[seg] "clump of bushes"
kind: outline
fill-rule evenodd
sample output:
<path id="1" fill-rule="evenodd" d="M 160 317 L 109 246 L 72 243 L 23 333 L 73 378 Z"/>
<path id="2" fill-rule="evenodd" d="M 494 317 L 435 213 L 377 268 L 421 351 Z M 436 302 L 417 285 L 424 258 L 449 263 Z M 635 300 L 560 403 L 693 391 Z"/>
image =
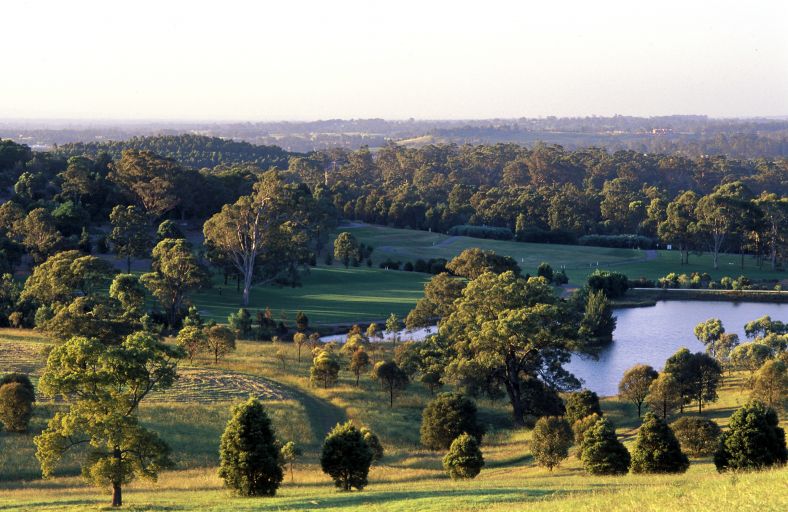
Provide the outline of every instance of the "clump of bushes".
<path id="1" fill-rule="evenodd" d="M 364 438 L 364 434 L 350 422 L 338 424 L 329 432 L 323 443 L 320 461 L 322 470 L 334 480 L 336 486 L 345 491 L 349 491 L 354 488 L 361 490 L 367 485 L 369 469 L 374 457 L 373 452 Z"/>
<path id="2" fill-rule="evenodd" d="M 459 436 L 453 441 L 447 454 L 443 459 L 443 467 L 452 479 L 471 479 L 476 477 L 480 472 L 485 462 L 477 441 L 474 437 L 466 433 Z"/>
<path id="3" fill-rule="evenodd" d="M 573 433 L 569 424 L 563 417 L 553 416 L 546 416 L 537 420 L 533 432 L 533 436 L 531 444 L 531 450 L 537 463 L 551 471 L 555 467 L 559 465 L 561 461 L 567 458 L 569 449 L 573 441 Z"/>
<path id="4" fill-rule="evenodd" d="M 602 415 L 601 409 L 598 396 L 595 392 L 586 389 L 576 392 L 567 394 L 564 399 L 564 404 L 566 412 L 565 415 L 570 424 L 574 424 L 575 422 L 593 414 Z"/>
<path id="5" fill-rule="evenodd" d="M 585 429 L 581 446 L 581 459 L 586 473 L 597 475 L 619 475 L 628 473 L 631 461 L 631 457 L 627 449 L 617 438 L 613 425 L 606 418 L 599 418 Z"/>
<path id="6" fill-rule="evenodd" d="M 509 228 L 499 227 L 480 226 L 470 225 L 458 225 L 452 227 L 448 230 L 447 234 L 451 236 L 462 236 L 485 239 L 510 240 L 514 238 L 514 234 Z"/>
<path id="7" fill-rule="evenodd" d="M 429 403 L 423 411 L 420 433 L 421 444 L 427 448 L 434 450 L 447 450 L 451 445 L 452 441 L 465 432 L 473 437 L 480 443 L 485 430 L 477 421 L 477 406 L 470 398 L 457 393 L 442 393 Z"/>
<path id="8" fill-rule="evenodd" d="M 16 373 L 12 373 L 0 378 L 0 420 L 7 430 L 13 432 L 23 432 L 27 431 L 32 414 L 35 401 L 35 393 L 33 385 L 27 375 Z"/>
<path id="9" fill-rule="evenodd" d="M 622 273 L 607 271 L 597 270 L 588 276 L 588 284 L 589 288 L 595 291 L 602 291 L 606 294 L 608 298 L 617 298 L 625 294 L 629 287 L 628 277 Z"/>
<path id="10" fill-rule="evenodd" d="M 645 236 L 632 234 L 608 235 L 599 235 L 593 234 L 583 236 L 578 239 L 578 245 L 618 248 L 629 248 L 652 249 L 656 247 L 656 243 L 654 239 Z"/>
<path id="11" fill-rule="evenodd" d="M 705 418 L 695 417 L 683 417 L 673 422 L 670 426 L 683 448 L 691 457 L 701 457 L 713 455 L 717 448 L 721 429 L 713 420 Z"/>
<path id="12" fill-rule="evenodd" d="M 662 419 L 649 412 L 646 415 L 638 433 L 632 458 L 632 473 L 683 473 L 689 468 L 689 461 L 686 455 L 682 452 L 680 443 L 667 423 Z"/>
<path id="13" fill-rule="evenodd" d="M 714 456 L 714 462 L 718 471 L 760 469 L 766 467 L 785 464 L 788 460 L 788 452 L 786 448 L 785 431 L 779 427 L 779 420 L 775 410 L 758 401 L 747 403 L 735 412 L 731 417 L 728 430 L 721 436 L 719 446 Z"/>

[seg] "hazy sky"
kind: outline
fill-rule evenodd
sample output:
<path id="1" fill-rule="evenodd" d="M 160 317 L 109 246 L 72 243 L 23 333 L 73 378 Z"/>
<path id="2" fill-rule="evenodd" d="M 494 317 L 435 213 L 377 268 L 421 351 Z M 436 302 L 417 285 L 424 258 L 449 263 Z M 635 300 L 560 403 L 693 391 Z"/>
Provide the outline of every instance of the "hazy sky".
<path id="1" fill-rule="evenodd" d="M 535 116 L 705 114 L 713 116 L 772 116 L 788 114 L 788 1 L 771 1 L 542 1 L 303 1 L 171 1 L 167 0 L 39 1 L 12 0 L 2 5 L 0 88 L 0 118 L 94 118 L 264 120 L 367 117 L 404 118 L 475 118 Z"/>

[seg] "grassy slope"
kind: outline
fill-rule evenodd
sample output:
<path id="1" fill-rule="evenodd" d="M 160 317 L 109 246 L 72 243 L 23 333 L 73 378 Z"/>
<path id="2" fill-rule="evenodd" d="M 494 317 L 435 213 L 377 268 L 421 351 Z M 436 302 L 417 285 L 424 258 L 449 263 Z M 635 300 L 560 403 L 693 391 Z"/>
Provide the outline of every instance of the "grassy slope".
<path id="1" fill-rule="evenodd" d="M 481 401 L 480 412 L 489 432 L 483 447 L 487 465 L 478 478 L 469 482 L 451 482 L 440 468 L 441 455 L 418 448 L 419 415 L 430 394 L 421 386 L 413 383 L 389 410 L 378 387 L 364 375 L 359 389 L 352 385 L 352 376 L 343 370 L 340 385 L 327 390 L 308 387 L 308 355 L 298 364 L 294 346 L 244 342 L 217 369 L 231 374 L 264 376 L 290 391 L 289 399 L 266 402 L 282 439 L 295 439 L 307 448 L 303 460 L 296 466 L 295 485 L 287 481 L 273 499 L 241 499 L 223 489 L 215 471 L 219 436 L 229 413 L 229 402 L 199 403 L 181 401 L 186 394 L 173 394 L 172 401 L 146 405 L 142 417 L 173 446 L 180 469 L 164 473 L 158 483 L 136 482 L 125 491 L 126 505 L 138 510 L 355 510 L 363 507 L 372 510 L 672 510 L 784 510 L 788 506 L 787 469 L 742 475 L 717 475 L 709 459 L 695 460 L 688 474 L 673 476 L 592 477 L 585 475 L 574 456 L 552 473 L 534 466 L 528 447 L 530 432 L 510 430 L 506 404 Z M 30 435 L 18 436 L 3 434 L 0 438 L 0 510 L 31 510 L 103 508 L 109 497 L 72 476 L 77 469 L 73 460 L 68 463 L 63 476 L 47 481 L 34 479 L 36 465 Z M 361 424 L 369 425 L 380 434 L 388 453 L 380 466 L 372 468 L 369 487 L 360 493 L 338 493 L 318 466 L 319 441 L 326 429 L 346 416 Z M 739 375 L 728 380 L 719 401 L 706 413 L 725 425 L 731 412 L 748 398 Z M 631 448 L 638 423 L 632 406 L 611 398 L 603 400 L 603 408 L 618 426 L 620 435 Z M 284 370 L 273 354 L 280 349 L 288 354 Z M 48 409 L 38 411 L 34 428 L 42 428 Z M 13 332 L 0 333 L 4 338 Z"/>

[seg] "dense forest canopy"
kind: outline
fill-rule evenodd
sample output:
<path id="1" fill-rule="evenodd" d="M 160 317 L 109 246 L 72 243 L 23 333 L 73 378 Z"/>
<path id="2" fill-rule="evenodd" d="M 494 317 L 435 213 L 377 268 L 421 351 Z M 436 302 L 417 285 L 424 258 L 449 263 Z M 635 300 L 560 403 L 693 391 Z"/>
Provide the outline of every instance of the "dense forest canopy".
<path id="1" fill-rule="evenodd" d="M 523 241 L 622 245 L 629 242 L 650 247 L 655 241 L 675 245 L 683 251 L 738 252 L 763 255 L 776 267 L 785 255 L 788 183 L 788 159 L 736 159 L 723 156 L 688 157 L 588 147 L 570 151 L 559 145 L 537 144 L 531 148 L 516 144 L 472 145 L 438 144 L 418 148 L 389 144 L 376 150 L 339 148 L 302 154 L 289 153 L 277 147 L 263 147 L 195 135 L 136 138 L 127 143 L 70 145 L 53 152 L 31 152 L 28 147 L 5 140 L 0 147 L 0 182 L 12 192 L 3 227 L 5 233 L 17 232 L 10 240 L 31 239 L 30 232 L 41 233 L 34 252 L 41 257 L 59 243 L 57 235 L 76 242 L 83 228 L 108 222 L 110 210 L 117 205 L 136 205 L 159 222 L 168 217 L 201 222 L 247 194 L 265 171 L 276 167 L 283 182 L 305 186 L 321 205 L 324 218 L 358 220 L 397 227 L 495 237 L 508 237 Z M 49 233 L 41 227 L 49 223 L 60 233 Z M 614 241 L 604 237 L 627 235 Z"/>
<path id="2" fill-rule="evenodd" d="M 198 135 L 168 135 L 149 137 L 134 137 L 125 141 L 112 141 L 84 143 L 80 142 L 65 144 L 56 148 L 53 152 L 66 158 L 73 156 L 87 156 L 94 157 L 101 153 L 107 153 L 114 159 L 118 159 L 124 149 L 146 150 L 174 159 L 186 166 L 195 168 L 212 167 L 224 163 L 246 163 L 253 164 L 265 169 L 276 166 L 282 167 L 287 165 L 289 153 L 276 146 L 259 146 L 245 142 Z"/>

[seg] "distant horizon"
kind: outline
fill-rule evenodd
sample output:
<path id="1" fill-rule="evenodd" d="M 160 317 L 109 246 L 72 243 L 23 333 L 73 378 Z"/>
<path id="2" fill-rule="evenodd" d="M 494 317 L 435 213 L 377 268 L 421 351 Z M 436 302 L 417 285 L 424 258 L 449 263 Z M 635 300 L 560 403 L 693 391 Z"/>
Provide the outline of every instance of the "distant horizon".
<path id="1" fill-rule="evenodd" d="M 174 124 L 203 123 L 210 124 L 233 123 L 312 123 L 338 120 L 343 121 L 361 121 L 380 120 L 388 122 L 464 122 L 536 120 L 557 119 L 602 119 L 618 117 L 640 119 L 650 119 L 674 117 L 704 117 L 710 120 L 736 120 L 743 121 L 752 120 L 783 121 L 788 120 L 788 113 L 779 115 L 714 116 L 700 113 L 684 114 L 671 113 L 652 115 L 620 114 L 604 115 L 600 114 L 584 115 L 566 115 L 522 116 L 504 117 L 498 116 L 482 117 L 432 118 L 406 117 L 398 118 L 378 116 L 362 117 L 345 117 L 269 118 L 151 118 L 117 117 L 95 118 L 86 117 L 82 118 L 76 117 L 0 117 L 0 123 L 87 123 L 110 124 L 114 123 L 127 124 Z"/>

